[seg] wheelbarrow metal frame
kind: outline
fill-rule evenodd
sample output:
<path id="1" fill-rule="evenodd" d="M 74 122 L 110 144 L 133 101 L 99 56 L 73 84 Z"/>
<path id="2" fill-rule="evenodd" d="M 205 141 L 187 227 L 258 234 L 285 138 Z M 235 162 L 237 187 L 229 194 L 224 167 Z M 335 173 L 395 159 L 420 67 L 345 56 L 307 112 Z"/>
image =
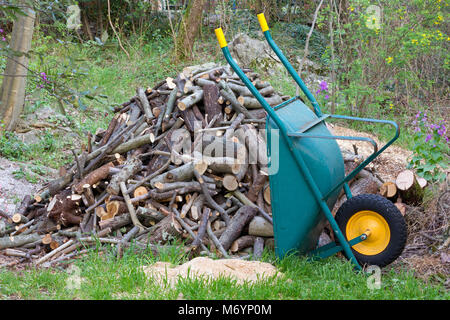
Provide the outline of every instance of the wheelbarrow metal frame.
<path id="1" fill-rule="evenodd" d="M 269 44 L 289 73 L 296 82 L 311 103 L 317 119 L 305 125 L 296 132 L 289 131 L 276 112 L 299 97 L 295 97 L 288 100 L 275 107 L 271 107 L 240 68 L 231 56 L 221 29 L 216 29 L 216 34 L 223 53 L 228 63 L 268 114 L 268 118 L 270 118 L 274 121 L 294 158 L 297 165 L 312 193 L 329 223 L 339 243 L 332 242 L 306 254 L 312 259 L 325 258 L 335 254 L 338 252 L 343 251 L 346 256 L 354 265 L 356 269 L 361 270 L 361 267 L 357 261 L 351 249 L 351 247 L 367 239 L 367 237 L 364 233 L 357 237 L 348 241 L 340 229 L 325 200 L 334 192 L 342 186 L 348 199 L 352 197 L 348 182 L 398 138 L 399 134 L 399 126 L 393 121 L 354 117 L 341 115 L 323 114 L 317 101 L 275 43 L 272 38 L 262 13 L 258 17 L 266 39 Z M 300 151 L 294 147 L 294 139 L 306 139 L 304 138 L 364 141 L 372 144 L 374 148 L 373 153 L 359 165 L 325 195 L 322 194 L 306 164 Z M 320 135 L 313 135 L 306 133 L 312 128 L 328 118 L 387 124 L 392 125 L 395 129 L 395 134 L 393 138 L 379 150 L 376 143 L 372 138 L 346 136 Z"/>

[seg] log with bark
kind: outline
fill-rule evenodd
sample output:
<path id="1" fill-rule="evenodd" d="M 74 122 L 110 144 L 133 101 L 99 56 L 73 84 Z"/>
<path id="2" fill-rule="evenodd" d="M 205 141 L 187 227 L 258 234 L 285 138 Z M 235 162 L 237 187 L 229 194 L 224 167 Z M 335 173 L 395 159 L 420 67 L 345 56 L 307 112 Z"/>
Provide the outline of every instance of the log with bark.
<path id="1" fill-rule="evenodd" d="M 227 251 L 231 246 L 234 240 L 235 240 L 240 236 L 243 229 L 257 213 L 257 209 L 255 207 L 247 206 L 242 206 L 236 213 L 230 221 L 230 223 L 227 227 L 224 233 L 220 236 L 219 240 L 222 246 Z"/>

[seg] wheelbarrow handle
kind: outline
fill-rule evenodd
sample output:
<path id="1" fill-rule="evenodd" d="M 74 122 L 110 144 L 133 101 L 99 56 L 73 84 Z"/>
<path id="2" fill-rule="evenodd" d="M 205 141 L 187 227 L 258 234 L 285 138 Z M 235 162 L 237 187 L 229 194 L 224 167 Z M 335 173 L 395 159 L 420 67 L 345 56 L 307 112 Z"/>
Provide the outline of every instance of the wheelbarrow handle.
<path id="1" fill-rule="evenodd" d="M 269 45 L 278 57 L 291 76 L 311 103 L 314 109 L 315 114 L 319 117 L 321 117 L 322 113 L 319 105 L 317 101 L 313 95 L 309 90 L 296 71 L 278 47 L 271 36 L 267 22 L 263 13 L 257 14 L 257 17 L 262 31 Z"/>
<path id="2" fill-rule="evenodd" d="M 227 47 L 227 42 L 224 35 L 222 28 L 218 28 L 214 30 L 220 47 L 221 48 Z"/>
<path id="3" fill-rule="evenodd" d="M 216 36 L 222 51 L 228 63 L 236 73 L 253 95 L 258 101 L 268 114 L 275 122 L 280 130 L 285 134 L 287 131 L 286 127 L 274 110 L 256 88 L 253 84 L 248 78 L 231 56 L 222 28 L 216 28 L 215 31 Z"/>
<path id="4" fill-rule="evenodd" d="M 269 29 L 264 13 L 261 13 L 257 15 L 258 20 L 262 30 L 262 32 L 268 31 Z"/>

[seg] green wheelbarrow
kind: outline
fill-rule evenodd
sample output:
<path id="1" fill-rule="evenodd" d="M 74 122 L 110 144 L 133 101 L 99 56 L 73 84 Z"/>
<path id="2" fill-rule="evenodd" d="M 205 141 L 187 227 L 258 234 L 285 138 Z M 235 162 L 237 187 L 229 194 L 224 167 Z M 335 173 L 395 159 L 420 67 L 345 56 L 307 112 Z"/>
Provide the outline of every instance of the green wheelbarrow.
<path id="1" fill-rule="evenodd" d="M 358 270 L 362 265 L 375 265 L 382 267 L 394 261 L 402 252 L 406 242 L 406 226 L 403 216 L 393 203 L 381 196 L 372 194 L 353 196 L 347 183 L 399 137 L 399 127 L 394 121 L 361 118 L 339 115 L 323 114 L 318 103 L 294 69 L 272 39 L 268 26 L 263 14 L 259 14 L 258 19 L 266 39 L 270 46 L 311 103 L 313 111 L 308 107 L 297 96 L 272 108 L 231 57 L 224 35 L 221 28 L 215 30 L 218 41 L 226 60 L 268 114 L 266 123 L 268 147 L 269 176 L 276 255 L 281 258 L 293 252 L 308 255 L 311 259 L 325 258 L 342 251 Z M 373 139 L 362 137 L 334 136 L 328 130 L 325 123 L 326 119 L 340 119 L 392 125 L 395 132 L 394 137 L 380 149 Z M 344 161 L 336 140 L 349 140 L 370 142 L 375 150 L 350 173 L 345 176 Z M 318 239 L 328 221 L 334 233 L 336 241 L 318 248 Z M 348 200 L 338 209 L 335 218 L 331 212 L 343 187 Z M 270 170 L 273 166 L 276 170 Z"/>

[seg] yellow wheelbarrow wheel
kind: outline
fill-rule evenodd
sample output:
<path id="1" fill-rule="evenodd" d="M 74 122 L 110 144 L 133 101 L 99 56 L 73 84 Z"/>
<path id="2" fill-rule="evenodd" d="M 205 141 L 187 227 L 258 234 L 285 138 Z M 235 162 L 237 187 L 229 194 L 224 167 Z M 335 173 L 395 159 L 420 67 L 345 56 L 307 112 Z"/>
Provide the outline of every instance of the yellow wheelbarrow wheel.
<path id="1" fill-rule="evenodd" d="M 353 239 L 363 234 L 367 236 L 365 240 L 353 246 L 352 250 L 356 258 L 361 265 L 376 265 L 383 267 L 389 264 L 399 257 L 405 247 L 407 235 L 406 224 L 403 217 L 400 212 L 394 204 L 385 198 L 378 195 L 368 194 L 353 197 L 345 202 L 339 209 L 335 218 L 341 230 L 348 241 Z"/>

